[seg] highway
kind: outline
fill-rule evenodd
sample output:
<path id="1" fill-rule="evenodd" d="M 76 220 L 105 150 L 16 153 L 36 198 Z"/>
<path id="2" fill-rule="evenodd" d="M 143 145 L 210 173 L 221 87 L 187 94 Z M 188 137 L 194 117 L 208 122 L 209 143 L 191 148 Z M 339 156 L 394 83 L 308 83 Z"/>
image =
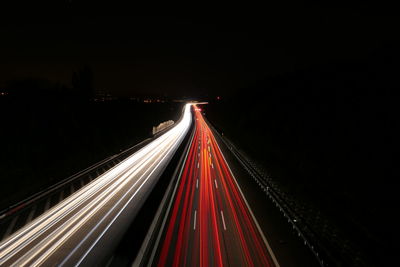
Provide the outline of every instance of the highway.
<path id="1" fill-rule="evenodd" d="M 192 123 L 191 104 L 186 104 L 181 120 L 174 127 L 114 167 L 32 221 L 22 228 L 5 239 L 0 244 L 0 266 L 44 266 L 99 265 L 104 263 L 105 257 L 116 245 L 138 211 L 141 207 L 174 153 L 182 142 Z"/>
<path id="2" fill-rule="evenodd" d="M 154 249 L 154 257 L 151 264 L 159 266 L 280 266 L 272 251 L 241 191 L 225 159 L 213 134 L 202 116 L 200 108 L 195 106 L 195 132 L 187 158 L 182 171 L 175 195 L 164 225 L 161 230 L 162 235 Z"/>

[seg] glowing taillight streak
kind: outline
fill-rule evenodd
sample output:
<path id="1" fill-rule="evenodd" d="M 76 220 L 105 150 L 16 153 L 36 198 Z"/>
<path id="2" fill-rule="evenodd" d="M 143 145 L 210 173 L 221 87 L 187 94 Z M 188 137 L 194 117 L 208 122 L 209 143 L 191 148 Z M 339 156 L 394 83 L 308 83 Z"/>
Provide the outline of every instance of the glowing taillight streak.
<path id="1" fill-rule="evenodd" d="M 218 145 L 213 135 L 212 137 L 214 149 L 219 160 L 216 162 L 220 162 L 224 172 L 226 176 L 224 177 L 228 177 L 231 179 L 226 179 L 229 183 L 231 190 L 234 194 L 236 201 L 239 205 L 241 213 L 246 221 L 247 228 L 250 230 L 252 239 L 256 245 L 257 253 L 260 257 L 260 259 L 263 263 L 263 265 L 271 264 L 265 250 L 265 245 L 268 246 L 262 239 L 260 235 L 259 229 L 257 229 L 255 220 L 252 217 L 248 208 L 242 195 L 239 191 L 240 190 L 233 177 Z M 252 261 L 252 258 L 249 254 L 249 250 L 246 250 L 246 257 L 248 261 Z M 271 256 L 273 259 L 275 265 L 279 266 L 271 250 L 270 252 Z M 234 211 L 237 209 L 231 209 Z"/>
<path id="2" fill-rule="evenodd" d="M 225 192 L 226 190 L 227 201 L 229 205 L 231 213 L 233 216 L 234 222 L 236 226 L 235 229 L 237 232 L 239 236 L 240 240 L 240 245 L 242 248 L 242 250 L 245 254 L 246 261 L 249 266 L 252 262 L 248 247 L 245 241 L 245 237 L 241 227 L 240 226 L 239 219 L 237 213 L 235 212 L 235 208 L 232 197 L 231 196 L 226 184 L 225 179 L 221 179 Z M 216 164 L 219 172 L 221 176 L 226 175 L 221 169 L 220 164 Z"/>
<path id="3" fill-rule="evenodd" d="M 259 249 L 259 244 L 257 236 L 252 226 L 252 222 L 248 218 L 247 208 L 243 204 L 241 197 L 237 194 L 237 189 L 232 183 L 232 178 L 226 167 L 226 162 L 222 159 L 220 150 L 216 146 L 216 142 L 214 137 L 211 143 L 213 150 L 217 157 L 216 164 L 220 177 L 225 177 L 221 181 L 223 187 L 226 192 L 227 200 L 229 204 L 230 208 L 229 210 L 233 216 L 234 222 L 236 226 L 235 228 L 240 238 L 240 244 L 244 253 L 247 264 L 251 265 L 253 262 L 246 240 L 245 232 L 242 229 L 238 215 L 236 211 L 236 207 L 235 203 L 239 203 L 240 212 L 243 216 L 246 221 L 246 225 L 251 229 L 251 236 Z M 263 254 L 263 251 L 257 251 Z M 268 264 L 265 261 L 264 264 Z M 210 133 L 212 132 L 208 129 Z M 229 186 L 226 184 L 229 183 Z M 209 135 L 212 136 L 212 134 Z"/>
<path id="4" fill-rule="evenodd" d="M 186 183 L 189 176 L 188 173 L 190 166 L 194 166 L 194 158 L 195 142 L 193 142 L 189 153 L 187 162 L 190 162 L 190 164 L 186 164 L 182 174 L 181 176 L 182 178 L 182 184 Z M 179 205 L 174 205 L 171 216 L 170 222 L 172 225 L 176 225 L 177 215 L 179 211 Z M 172 239 L 173 232 L 173 228 L 172 227 L 168 227 L 165 239 L 165 244 L 170 244 Z M 176 198 L 176 203 L 180 203 L 182 200 L 184 187 L 180 186 L 177 193 Z M 166 262 L 167 255 L 168 251 L 167 249 L 163 249 L 161 252 L 160 257 L 160 261 L 158 262 Z M 196 130 L 194 139 L 195 140 L 199 133 Z"/>
<path id="5" fill-rule="evenodd" d="M 180 245 L 174 247 L 170 238 L 166 238 L 161 248 L 161 256 L 158 262 L 159 267 L 167 264 L 167 256 L 169 252 L 173 252 L 173 266 L 182 265 L 192 265 L 207 266 L 212 265 L 221 266 L 227 263 L 223 257 L 228 257 L 226 250 L 222 256 L 221 240 L 226 235 L 234 235 L 238 241 L 235 247 L 243 253 L 243 264 L 250 266 L 258 265 L 267 266 L 275 265 L 279 266 L 276 261 L 272 262 L 267 254 L 262 233 L 251 212 L 228 166 L 212 133 L 199 112 L 195 112 L 197 128 L 192 150 L 199 151 L 201 159 L 196 162 L 189 160 L 185 163 L 199 168 L 196 178 L 196 191 L 194 186 L 187 187 L 194 191 L 187 190 L 187 194 L 192 198 L 194 194 L 198 194 L 199 198 L 196 219 L 199 223 L 195 231 L 189 232 L 181 229 L 189 227 L 182 215 L 178 220 L 175 214 L 168 225 L 167 232 L 172 232 L 176 226 L 182 233 L 190 233 L 183 236 L 179 235 L 176 242 Z M 174 208 L 186 210 L 190 208 L 192 202 L 182 198 L 179 202 L 175 201 Z M 185 188 L 187 183 L 191 184 L 194 179 L 181 176 L 179 188 Z M 192 251 L 190 251 L 192 262 L 187 262 L 187 243 L 191 240 Z M 228 216 L 231 227 L 229 230 L 226 220 Z M 221 209 L 221 207 L 225 207 L 227 211 Z M 200 187 L 197 183 L 200 179 Z"/>

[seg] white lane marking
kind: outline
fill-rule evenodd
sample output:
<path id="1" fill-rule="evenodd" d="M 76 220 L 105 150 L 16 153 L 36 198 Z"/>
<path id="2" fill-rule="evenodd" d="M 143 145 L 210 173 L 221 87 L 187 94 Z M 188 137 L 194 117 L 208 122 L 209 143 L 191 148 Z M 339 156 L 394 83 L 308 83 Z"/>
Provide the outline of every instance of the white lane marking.
<path id="1" fill-rule="evenodd" d="M 198 157 L 200 157 L 200 153 L 198 153 Z"/>
<path id="2" fill-rule="evenodd" d="M 215 180 L 214 179 L 216 189 L 218 189 L 217 181 Z"/>
<path id="3" fill-rule="evenodd" d="M 194 224 L 193 228 L 195 231 L 196 227 L 196 220 L 197 210 L 195 210 L 194 215 Z"/>
<path id="4" fill-rule="evenodd" d="M 240 194 L 241 194 L 248 209 L 256 225 L 258 230 L 261 235 L 263 240 L 267 247 L 269 253 L 276 267 L 280 267 L 280 265 L 277 260 L 275 255 L 272 250 L 261 228 L 248 203 L 236 179 L 228 163 L 225 158 L 224 154 L 223 154 L 218 142 L 214 142 L 217 144 L 218 149 L 220 152 L 231 174 L 234 179 L 236 185 L 239 190 Z"/>
<path id="5" fill-rule="evenodd" d="M 198 161 L 197 168 L 199 168 L 199 163 Z"/>
<path id="6" fill-rule="evenodd" d="M 214 168 L 213 163 L 211 163 L 212 168 Z"/>
<path id="7" fill-rule="evenodd" d="M 200 179 L 197 179 L 196 184 L 196 188 L 198 188 L 199 180 Z"/>
<path id="8" fill-rule="evenodd" d="M 225 223 L 223 211 L 221 209 L 221 214 L 223 225 L 225 231 L 226 229 L 226 224 Z"/>

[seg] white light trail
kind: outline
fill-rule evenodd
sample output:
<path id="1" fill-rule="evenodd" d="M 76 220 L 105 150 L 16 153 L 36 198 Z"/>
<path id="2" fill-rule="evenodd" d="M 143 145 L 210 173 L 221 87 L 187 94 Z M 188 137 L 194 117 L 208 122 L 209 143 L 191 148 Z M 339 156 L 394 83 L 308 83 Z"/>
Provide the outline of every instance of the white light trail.
<path id="1" fill-rule="evenodd" d="M 86 241 L 92 249 L 90 242 L 97 242 L 100 234 L 107 230 L 112 222 L 120 215 L 119 209 L 125 208 L 131 201 L 135 201 L 135 205 L 141 206 L 144 201 L 140 196 L 132 199 L 139 192 L 152 189 L 146 184 L 155 184 L 163 169 L 170 160 L 189 130 L 192 120 L 190 109 L 191 104 L 187 104 L 184 109 L 183 118 L 174 127 L 117 165 L 46 212 L 0 243 L 0 265 L 16 265 L 20 266 L 29 265 L 47 265 L 59 262 L 70 256 L 65 246 L 79 246 Z M 75 256 L 82 261 L 82 257 L 86 257 L 89 251 L 82 249 L 78 249 Z M 95 229 L 99 231 L 89 231 Z"/>

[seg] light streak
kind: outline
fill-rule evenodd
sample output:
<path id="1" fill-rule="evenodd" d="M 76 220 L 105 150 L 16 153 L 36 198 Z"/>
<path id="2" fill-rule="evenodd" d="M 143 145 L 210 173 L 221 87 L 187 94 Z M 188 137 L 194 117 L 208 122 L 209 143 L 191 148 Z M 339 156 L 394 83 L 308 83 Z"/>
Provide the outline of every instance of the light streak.
<path id="1" fill-rule="evenodd" d="M 223 266 L 233 262 L 240 266 L 279 266 L 245 200 L 235 180 L 212 132 L 199 111 L 195 110 L 196 122 L 196 130 L 193 144 L 189 151 L 188 158 L 185 164 L 174 200 L 173 208 L 165 229 L 165 237 L 160 244 L 157 262 L 158 266 Z M 189 231 L 188 228 L 192 225 L 190 215 L 195 211 L 196 221 L 196 231 Z M 196 190 L 192 185 L 196 177 Z M 193 155 L 198 153 L 199 150 L 197 161 Z M 197 182 L 201 179 L 201 183 Z"/>
<path id="2" fill-rule="evenodd" d="M 156 183 L 163 167 L 167 164 L 187 133 L 192 121 L 191 104 L 186 104 L 182 119 L 171 129 L 84 187 L 77 191 L 9 237 L 0 243 L 0 265 L 15 265 L 19 266 L 32 265 L 53 265 L 60 262 L 67 264 L 74 264 L 74 262 L 66 262 L 67 258 L 72 258 L 72 254 L 81 261 L 89 254 L 93 247 L 127 207 L 141 206 L 144 200 L 139 197 L 139 193 L 143 196 L 145 191 L 152 187 L 147 185 Z M 71 253 L 69 247 L 75 248 Z"/>

